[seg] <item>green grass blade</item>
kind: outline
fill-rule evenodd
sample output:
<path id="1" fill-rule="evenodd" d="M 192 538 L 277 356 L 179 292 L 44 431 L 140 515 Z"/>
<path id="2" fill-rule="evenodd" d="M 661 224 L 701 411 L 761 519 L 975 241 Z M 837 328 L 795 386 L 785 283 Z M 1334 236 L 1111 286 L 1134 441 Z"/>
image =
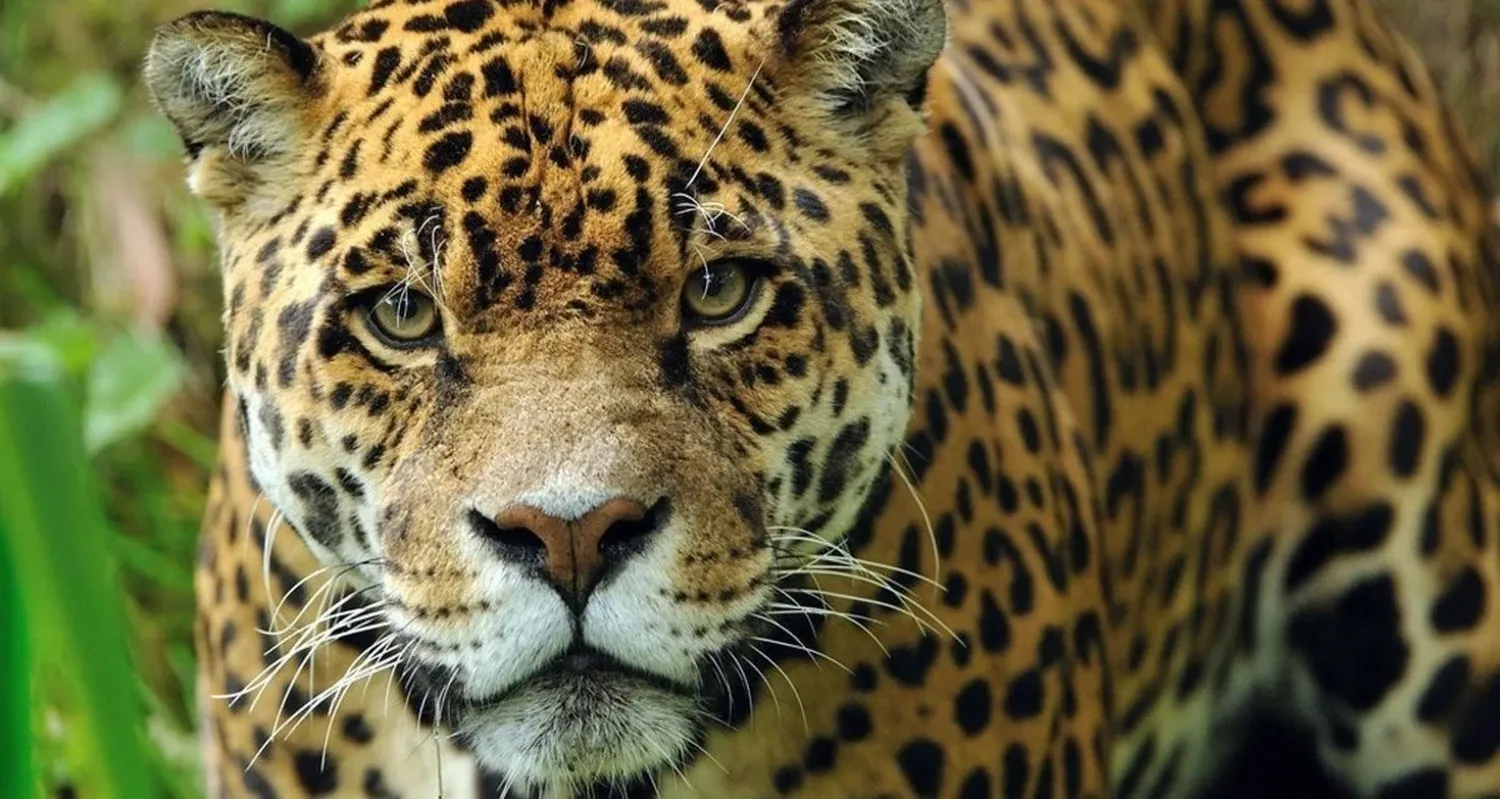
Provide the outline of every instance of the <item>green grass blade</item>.
<path id="1" fill-rule="evenodd" d="M 0 373 L 0 539 L 5 539 L 25 602 L 18 602 L 32 636 L 34 680 L 58 685 L 75 709 L 67 718 L 80 795 L 132 799 L 162 795 L 148 768 L 153 759 L 146 747 L 144 713 L 128 648 L 128 636 L 119 586 L 112 566 L 108 534 L 82 438 L 82 421 L 70 391 L 56 381 Z"/>
<path id="2" fill-rule="evenodd" d="M 36 747 L 32 740 L 30 649 L 27 632 L 28 628 L 14 554 L 6 536 L 0 534 L 0 617 L 4 617 L 0 629 L 0 774 L 8 775 L 19 797 L 35 793 L 36 777 L 32 755 Z"/>

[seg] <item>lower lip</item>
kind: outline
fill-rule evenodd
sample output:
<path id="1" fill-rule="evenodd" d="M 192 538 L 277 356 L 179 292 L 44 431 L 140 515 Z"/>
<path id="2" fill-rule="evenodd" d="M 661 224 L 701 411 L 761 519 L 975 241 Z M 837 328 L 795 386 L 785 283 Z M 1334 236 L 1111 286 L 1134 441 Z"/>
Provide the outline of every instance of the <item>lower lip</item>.
<path id="1" fill-rule="evenodd" d="M 631 672 L 618 668 L 607 659 L 588 653 L 572 653 L 559 658 L 549 667 L 524 679 L 493 698 L 470 706 L 472 711 L 482 711 L 498 707 L 520 692 L 562 678 L 572 680 L 582 679 L 632 683 L 648 685 L 651 681 Z"/>
<path id="2" fill-rule="evenodd" d="M 566 655 L 557 662 L 555 668 L 562 671 L 624 677 L 628 675 L 616 668 L 606 660 L 595 655 L 580 653 Z"/>

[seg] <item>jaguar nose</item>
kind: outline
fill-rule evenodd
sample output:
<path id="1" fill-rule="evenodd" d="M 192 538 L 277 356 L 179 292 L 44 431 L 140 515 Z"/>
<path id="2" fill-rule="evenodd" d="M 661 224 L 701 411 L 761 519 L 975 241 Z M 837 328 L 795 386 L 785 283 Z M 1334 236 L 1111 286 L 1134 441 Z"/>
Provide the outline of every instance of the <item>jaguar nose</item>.
<path id="1" fill-rule="evenodd" d="M 604 575 L 644 549 L 652 536 L 661 527 L 663 502 L 649 508 L 637 500 L 626 497 L 615 497 L 574 518 L 555 516 L 529 505 L 512 505 L 489 519 L 475 511 L 470 514 L 471 525 L 500 557 L 517 564 L 537 566 L 576 611 L 581 611 L 589 596 Z"/>

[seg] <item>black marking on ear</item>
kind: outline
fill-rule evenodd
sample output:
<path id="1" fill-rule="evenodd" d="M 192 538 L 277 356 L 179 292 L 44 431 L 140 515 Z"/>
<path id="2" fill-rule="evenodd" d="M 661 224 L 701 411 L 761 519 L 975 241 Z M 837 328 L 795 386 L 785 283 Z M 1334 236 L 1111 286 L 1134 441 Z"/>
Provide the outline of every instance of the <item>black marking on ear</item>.
<path id="1" fill-rule="evenodd" d="M 778 44 L 783 56 L 792 56 L 797 52 L 799 43 L 802 39 L 807 26 L 809 9 L 816 0 L 792 0 L 783 10 L 777 22 Z"/>
<path id="2" fill-rule="evenodd" d="M 908 106 L 915 110 L 920 111 L 926 100 L 929 89 L 929 81 L 924 79 L 915 83 L 907 93 L 904 99 Z"/>
<path id="3" fill-rule="evenodd" d="M 776 22 L 777 48 L 782 58 L 818 64 L 813 69 L 824 73 L 813 88 L 829 100 L 836 116 L 854 116 L 870 110 L 887 97 L 897 97 L 914 109 L 919 109 L 926 96 L 926 74 L 945 43 L 947 22 L 941 0 L 882 0 L 878 3 L 852 0 L 791 0 L 782 10 Z"/>
<path id="4" fill-rule="evenodd" d="M 308 42 L 288 31 L 265 20 L 233 12 L 221 11 L 198 11 L 186 15 L 174 23 L 170 23 L 173 27 L 205 29 L 242 27 L 253 31 L 276 51 L 304 83 L 310 81 L 316 72 L 318 63 L 318 51 Z"/>
<path id="5" fill-rule="evenodd" d="M 297 107 L 313 95 L 319 72 L 320 53 L 312 44 L 266 21 L 229 12 L 197 12 L 158 27 L 143 68 L 143 77 L 153 103 L 174 127 L 190 157 L 197 158 L 206 147 L 228 145 L 232 153 L 251 162 L 269 155 L 284 154 L 299 145 L 291 123 L 298 118 Z M 286 136 L 269 132 L 287 130 Z M 219 69 L 221 62 L 230 68 Z"/>
<path id="6" fill-rule="evenodd" d="M 304 84 L 311 81 L 316 71 L 318 63 L 318 54 L 314 47 L 304 40 L 277 26 L 262 22 L 264 31 L 274 46 L 280 49 L 284 58 Z"/>

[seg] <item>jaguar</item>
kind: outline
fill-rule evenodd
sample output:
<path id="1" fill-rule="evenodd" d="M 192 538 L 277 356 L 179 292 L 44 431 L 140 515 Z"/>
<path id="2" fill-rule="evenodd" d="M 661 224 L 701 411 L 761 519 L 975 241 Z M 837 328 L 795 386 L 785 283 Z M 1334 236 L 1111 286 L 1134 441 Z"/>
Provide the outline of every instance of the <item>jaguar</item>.
<path id="1" fill-rule="evenodd" d="M 1382 799 L 1500 796 L 1500 626 L 1489 611 L 1500 573 L 1500 362 L 1494 234 L 1470 149 L 1420 58 L 1366 0 L 378 0 L 310 38 L 233 12 L 197 12 L 161 26 L 144 61 L 146 89 L 183 140 L 188 186 L 211 213 L 221 254 L 228 386 L 197 571 L 199 680 L 207 786 L 211 796 L 1105 797 L 1227 796 L 1290 761 L 1232 769 L 1273 724 L 1332 791 Z"/>

